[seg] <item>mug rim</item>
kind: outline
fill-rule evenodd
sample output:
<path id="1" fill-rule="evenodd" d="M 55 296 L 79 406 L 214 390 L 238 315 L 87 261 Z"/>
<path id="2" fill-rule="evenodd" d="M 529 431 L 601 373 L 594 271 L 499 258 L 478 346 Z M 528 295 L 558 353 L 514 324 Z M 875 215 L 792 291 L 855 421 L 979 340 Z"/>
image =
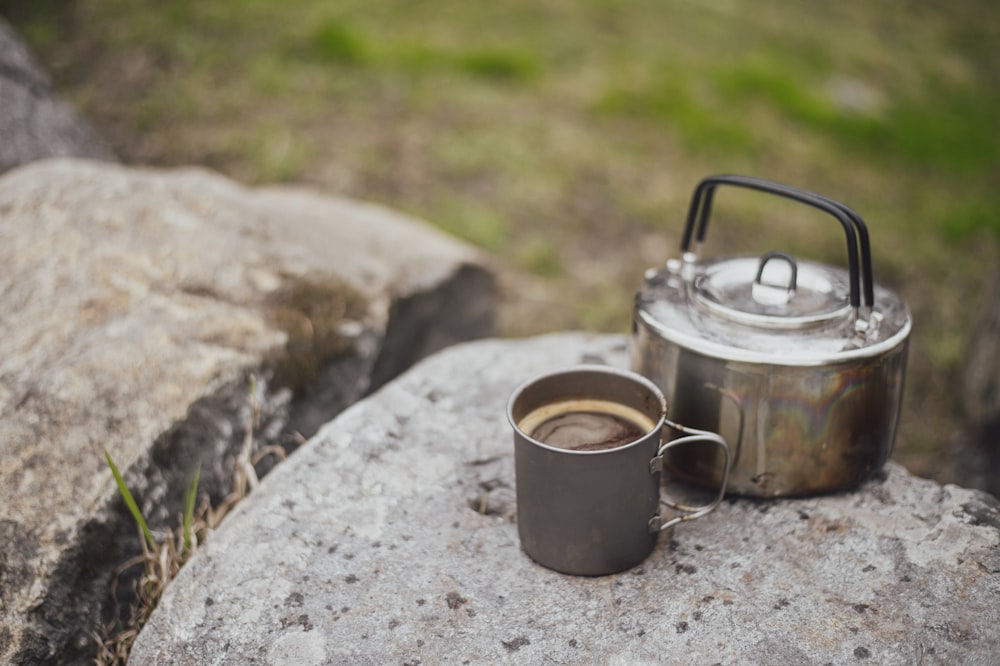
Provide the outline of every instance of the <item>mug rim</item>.
<path id="1" fill-rule="evenodd" d="M 508 399 L 506 412 L 508 421 L 516 433 L 532 444 L 544 449 L 566 455 L 596 456 L 616 453 L 633 448 L 655 433 L 661 433 L 666 423 L 667 411 L 666 399 L 659 387 L 646 377 L 636 372 L 607 365 L 588 363 L 583 363 L 541 373 L 523 382 L 516 387 Z M 584 451 L 553 446 L 536 439 L 521 429 L 513 416 L 513 409 L 516 401 L 527 388 L 541 381 L 555 376 L 575 373 L 578 372 L 595 372 L 599 374 L 613 375 L 640 384 L 650 391 L 658 400 L 660 405 L 660 412 L 653 428 L 629 443 L 612 448 Z"/>

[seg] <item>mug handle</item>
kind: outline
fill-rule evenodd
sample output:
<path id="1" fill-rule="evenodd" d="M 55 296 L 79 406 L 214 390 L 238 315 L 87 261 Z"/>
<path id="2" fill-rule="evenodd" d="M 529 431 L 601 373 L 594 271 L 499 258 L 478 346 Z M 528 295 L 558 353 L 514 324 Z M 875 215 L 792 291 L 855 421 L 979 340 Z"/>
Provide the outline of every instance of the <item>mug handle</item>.
<path id="1" fill-rule="evenodd" d="M 664 419 L 666 425 L 687 435 L 662 444 L 658 450 L 656 456 L 650 462 L 651 473 L 662 472 L 663 464 L 663 454 L 667 449 L 681 444 L 701 441 L 713 443 L 720 447 L 724 455 L 724 466 L 723 475 L 718 494 L 710 504 L 699 506 L 692 506 L 683 504 L 666 497 L 662 499 L 661 503 L 682 513 L 668 520 L 664 520 L 659 514 L 653 516 L 649 522 L 649 530 L 654 533 L 662 531 L 679 523 L 701 517 L 713 511 L 720 503 L 724 497 L 728 479 L 730 456 L 730 449 L 725 439 L 716 433 L 692 428 Z"/>

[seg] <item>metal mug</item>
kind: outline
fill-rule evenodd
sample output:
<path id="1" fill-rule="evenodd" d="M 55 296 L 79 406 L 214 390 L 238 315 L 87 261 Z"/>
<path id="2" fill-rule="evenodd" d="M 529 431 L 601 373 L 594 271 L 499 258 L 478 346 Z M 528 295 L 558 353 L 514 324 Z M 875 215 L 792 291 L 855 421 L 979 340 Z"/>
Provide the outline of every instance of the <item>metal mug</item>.
<path id="1" fill-rule="evenodd" d="M 659 533 L 681 522 L 701 517 L 714 510 L 724 496 L 726 478 L 722 479 L 718 493 L 710 503 L 693 507 L 660 494 L 660 478 L 664 453 L 674 446 L 699 442 L 709 443 L 720 448 L 728 471 L 729 448 L 724 438 L 715 433 L 693 429 L 668 421 L 665 398 L 659 388 L 649 380 L 633 372 L 597 365 L 582 365 L 536 377 L 517 388 L 508 402 L 507 413 L 514 435 L 518 530 L 523 550 L 539 564 L 563 573 L 588 576 L 606 575 L 629 569 L 644 560 L 654 549 Z M 574 411 L 584 411 L 597 404 L 616 413 L 636 416 L 635 424 L 644 423 L 641 436 L 609 449 L 577 450 L 547 444 L 526 431 L 526 418 L 543 411 Z M 668 518 L 661 510 L 661 504 L 678 513 Z M 669 440 L 670 428 L 687 436 Z"/>

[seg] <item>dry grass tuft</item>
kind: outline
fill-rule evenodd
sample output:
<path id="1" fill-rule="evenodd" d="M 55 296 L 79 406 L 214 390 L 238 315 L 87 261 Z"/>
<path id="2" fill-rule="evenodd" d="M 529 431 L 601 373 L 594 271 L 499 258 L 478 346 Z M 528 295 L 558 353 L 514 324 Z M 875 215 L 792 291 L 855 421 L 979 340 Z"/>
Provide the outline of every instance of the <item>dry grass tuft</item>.
<path id="1" fill-rule="evenodd" d="M 166 588 L 209 535 L 224 519 L 260 483 L 254 466 L 269 454 L 284 460 L 285 452 L 279 445 L 265 446 L 254 454 L 254 434 L 259 427 L 260 405 L 256 397 L 256 380 L 250 377 L 251 423 L 236 460 L 231 492 L 214 508 L 206 497 L 195 511 L 200 469 L 196 473 L 185 499 L 185 508 L 178 528 L 157 536 L 150 529 L 110 455 L 105 454 L 121 495 L 135 520 L 143 552 L 118 566 L 112 578 L 111 593 L 115 603 L 113 620 L 92 633 L 99 647 L 95 661 L 98 666 L 124 665 L 127 661 L 132 644 L 156 608 Z M 120 621 L 118 582 L 125 572 L 139 565 L 143 565 L 143 572 L 135 584 L 134 597 L 124 623 Z"/>

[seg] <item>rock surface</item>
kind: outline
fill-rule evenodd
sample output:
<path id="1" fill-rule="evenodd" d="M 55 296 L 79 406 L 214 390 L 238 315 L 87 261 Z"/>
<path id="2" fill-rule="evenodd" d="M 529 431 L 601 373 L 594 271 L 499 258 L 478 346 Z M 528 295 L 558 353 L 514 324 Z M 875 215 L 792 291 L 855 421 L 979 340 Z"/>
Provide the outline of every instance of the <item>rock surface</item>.
<path id="1" fill-rule="evenodd" d="M 563 334 L 519 341 L 481 341 L 440 352 L 341 414 L 270 475 L 181 572 L 135 644 L 130 664 L 612 663 L 744 664 L 759 663 L 995 664 L 1000 648 L 1000 508 L 990 495 L 916 478 L 891 462 L 880 477 L 851 492 L 825 497 L 772 501 L 729 499 L 708 517 L 678 526 L 641 566 L 622 574 L 596 578 L 569 577 L 538 567 L 520 550 L 516 528 L 513 447 L 504 407 L 513 388 L 532 375 L 583 361 L 625 364 L 624 338 Z"/>
<path id="2" fill-rule="evenodd" d="M 47 157 L 70 156 L 110 160 L 114 158 L 110 150 L 84 119 L 69 106 L 56 97 L 49 77 L 37 63 L 24 43 L 7 22 L 0 16 L 0 173 L 29 162 Z"/>
<path id="3" fill-rule="evenodd" d="M 0 176 L 0 401 L 0 608 L 0 663 L 87 662 L 97 649 L 90 634 L 107 615 L 111 570 L 137 551 L 139 542 L 103 457 L 109 451 L 153 524 L 175 526 L 183 491 L 200 463 L 203 490 L 217 499 L 228 491 L 236 453 L 250 427 L 251 386 L 264 418 L 255 435 L 264 443 L 289 445 L 294 430 L 308 435 L 340 410 L 420 357 L 453 342 L 491 334 L 495 299 L 493 277 L 478 253 L 420 223 L 378 207 L 291 189 L 248 189 L 204 170 L 136 170 L 99 162 L 61 159 L 37 162 Z"/>

